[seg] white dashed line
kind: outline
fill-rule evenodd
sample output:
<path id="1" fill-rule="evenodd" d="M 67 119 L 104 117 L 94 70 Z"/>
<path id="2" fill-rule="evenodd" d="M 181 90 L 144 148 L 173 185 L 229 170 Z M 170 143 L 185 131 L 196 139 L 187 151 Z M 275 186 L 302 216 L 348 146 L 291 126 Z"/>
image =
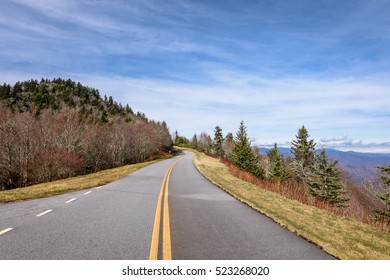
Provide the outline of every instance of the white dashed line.
<path id="1" fill-rule="evenodd" d="M 1 231 L 0 232 L 0 236 L 14 229 L 12 228 L 9 228 L 5 229 Z"/>
<path id="2" fill-rule="evenodd" d="M 65 202 L 67 204 L 76 200 L 78 198 L 73 198 Z"/>
<path id="3" fill-rule="evenodd" d="M 53 209 L 48 209 L 50 210 L 47 210 L 35 216 L 40 217 L 53 211 Z"/>
<path id="4" fill-rule="evenodd" d="M 89 191 L 85 193 L 82 195 L 87 195 L 93 191 Z"/>
<path id="5" fill-rule="evenodd" d="M 96 187 L 95 189 L 99 189 L 103 186 L 98 186 L 100 187 Z"/>

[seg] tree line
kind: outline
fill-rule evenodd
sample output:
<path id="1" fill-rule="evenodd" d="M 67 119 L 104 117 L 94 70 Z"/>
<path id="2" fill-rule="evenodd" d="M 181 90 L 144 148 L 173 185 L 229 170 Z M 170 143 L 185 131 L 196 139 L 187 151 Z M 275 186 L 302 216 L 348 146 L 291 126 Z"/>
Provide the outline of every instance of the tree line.
<path id="1" fill-rule="evenodd" d="M 28 186 L 34 184 L 93 172 L 126 164 L 141 162 L 156 157 L 169 150 L 173 146 L 167 123 L 150 120 L 142 113 L 134 114 L 130 107 L 119 104 L 110 97 L 101 98 L 97 90 L 83 86 L 70 80 L 55 79 L 51 81 L 42 79 L 40 83 L 35 80 L 23 82 L 18 82 L 12 87 L 6 84 L 0 87 L 0 155 L 0 189 L 3 190 Z"/>
<path id="2" fill-rule="evenodd" d="M 224 137 L 220 126 L 215 126 L 213 138 L 203 131 L 200 135 L 195 135 L 189 140 L 175 132 L 174 139 L 174 144 L 179 146 L 190 147 L 209 154 L 231 161 L 233 165 L 252 174 L 261 180 L 265 180 L 273 182 L 277 184 L 286 186 L 293 181 L 296 184 L 289 184 L 289 187 L 294 185 L 304 186 L 307 194 L 320 201 L 324 201 L 333 207 L 340 208 L 346 208 L 350 199 L 347 184 L 342 178 L 343 170 L 338 166 L 338 162 L 332 160 L 328 157 L 325 148 L 317 151 L 314 139 L 310 139 L 310 136 L 305 126 L 300 127 L 295 138 L 291 142 L 291 149 L 292 157 L 285 158 L 280 152 L 276 143 L 273 148 L 268 151 L 266 155 L 261 155 L 257 147 L 253 146 L 248 135 L 246 126 L 242 120 L 235 135 L 229 133 Z M 388 187 L 386 191 L 377 196 L 383 205 L 382 209 L 374 211 L 374 218 L 389 221 L 390 217 L 390 191 Z M 390 167 L 377 167 L 383 171 L 382 182 L 390 188 Z"/>

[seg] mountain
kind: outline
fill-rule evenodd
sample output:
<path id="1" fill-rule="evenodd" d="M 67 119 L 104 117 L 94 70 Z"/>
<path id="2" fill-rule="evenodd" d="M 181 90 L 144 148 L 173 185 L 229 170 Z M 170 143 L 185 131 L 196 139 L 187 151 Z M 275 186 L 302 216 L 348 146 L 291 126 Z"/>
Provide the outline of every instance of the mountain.
<path id="1" fill-rule="evenodd" d="M 0 104 L 17 112 L 32 112 L 37 116 L 44 110 L 50 110 L 55 113 L 60 112 L 64 107 L 77 108 L 81 116 L 87 118 L 93 122 L 98 121 L 106 123 L 113 117 L 117 116 L 123 118 L 128 122 L 135 119 L 141 119 L 147 122 L 148 120 L 144 114 L 139 112 L 135 115 L 133 111 L 127 103 L 125 106 L 113 100 L 112 96 L 102 98 L 98 90 L 90 87 L 84 86 L 79 82 L 76 82 L 69 79 L 56 78 L 51 80 L 42 78 L 40 81 L 32 79 L 27 81 L 17 82 L 12 86 L 9 84 L 0 85 Z"/>
<path id="2" fill-rule="evenodd" d="M 365 179 L 372 179 L 377 177 L 379 175 L 377 166 L 390 165 L 390 154 L 381 154 L 353 152 L 353 151 L 344 152 L 336 150 L 331 149 L 327 149 L 328 156 L 333 159 L 338 160 L 340 167 L 347 171 L 350 175 L 353 182 L 360 182 Z"/>
<path id="3" fill-rule="evenodd" d="M 349 151 L 347 152 L 331 149 L 326 149 L 327 154 L 330 158 L 339 162 L 340 167 L 344 170 L 349 174 L 352 181 L 357 183 L 361 182 L 365 179 L 372 179 L 378 177 L 378 171 L 377 166 L 390 165 L 390 154 L 382 153 L 365 153 Z M 286 157 L 292 156 L 290 148 L 279 148 L 280 152 Z M 259 148 L 261 154 L 265 154 L 270 149 L 263 147 Z"/>

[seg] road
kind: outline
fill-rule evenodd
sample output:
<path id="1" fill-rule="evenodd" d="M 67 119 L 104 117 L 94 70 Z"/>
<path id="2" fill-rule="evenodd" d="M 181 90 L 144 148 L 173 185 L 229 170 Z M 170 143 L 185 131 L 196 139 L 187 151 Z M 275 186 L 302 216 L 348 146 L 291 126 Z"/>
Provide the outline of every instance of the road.
<path id="1" fill-rule="evenodd" d="M 312 244 L 281 227 L 271 220 L 238 201 L 210 183 L 197 171 L 192 162 L 193 153 L 185 153 L 184 155 L 157 163 L 135 172 L 119 180 L 101 187 L 42 199 L 4 204 L 0 204 L 0 259 L 70 259 L 74 260 L 85 259 L 133 259 L 182 259 L 186 260 L 195 259 L 334 259 Z"/>

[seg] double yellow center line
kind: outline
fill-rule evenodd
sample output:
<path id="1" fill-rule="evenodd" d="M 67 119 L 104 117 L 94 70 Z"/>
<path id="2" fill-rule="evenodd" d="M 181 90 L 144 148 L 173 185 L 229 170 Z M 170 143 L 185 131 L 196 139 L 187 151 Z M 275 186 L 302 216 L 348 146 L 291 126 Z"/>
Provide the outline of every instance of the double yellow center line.
<path id="1" fill-rule="evenodd" d="M 171 246 L 170 223 L 169 215 L 168 194 L 169 180 L 173 169 L 178 162 L 184 158 L 181 158 L 175 162 L 170 166 L 168 170 L 165 174 L 162 182 L 158 198 L 152 235 L 150 252 L 149 256 L 149 260 L 158 260 L 160 237 L 161 213 L 163 213 L 163 218 L 162 222 L 163 226 L 162 237 L 162 260 L 171 260 L 172 258 Z M 162 200 L 164 196 L 163 206 L 162 204 Z"/>

